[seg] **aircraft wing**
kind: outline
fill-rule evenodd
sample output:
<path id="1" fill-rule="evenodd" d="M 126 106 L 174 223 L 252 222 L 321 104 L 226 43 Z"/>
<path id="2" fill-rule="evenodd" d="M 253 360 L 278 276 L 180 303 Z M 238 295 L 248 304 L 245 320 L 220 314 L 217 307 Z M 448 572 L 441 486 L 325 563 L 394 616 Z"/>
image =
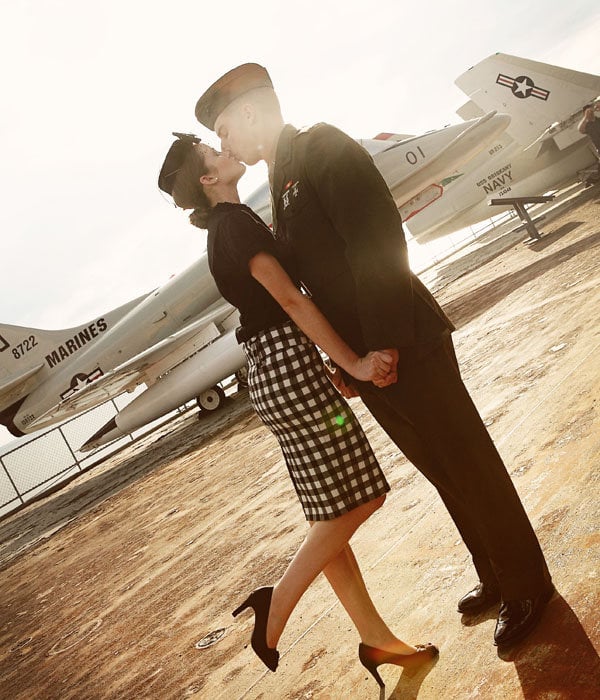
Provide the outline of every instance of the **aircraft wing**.
<path id="1" fill-rule="evenodd" d="M 7 408 L 26 396 L 38 382 L 38 374 L 44 367 L 44 363 L 41 363 L 16 376 L 11 376 L 0 385 L 0 410 Z"/>
<path id="2" fill-rule="evenodd" d="M 151 385 L 161 376 L 222 335 L 217 324 L 228 329 L 237 325 L 238 312 L 227 302 L 221 299 L 192 323 L 88 384 L 77 390 L 40 416 L 32 425 L 47 424 L 49 418 L 56 420 L 90 409 L 126 391 L 132 392 L 140 383 Z"/>
<path id="3" fill-rule="evenodd" d="M 435 185 L 461 165 L 469 160 L 477 154 L 489 143 L 505 130 L 510 121 L 510 116 L 503 114 L 497 114 L 493 111 L 480 118 L 457 136 L 444 147 L 422 167 L 415 171 L 411 172 L 396 180 L 393 179 L 393 166 L 386 169 L 391 173 L 388 184 L 399 208 L 410 206 L 411 202 Z M 374 157 L 375 162 L 380 169 L 386 167 L 385 159 L 389 159 L 391 165 L 394 159 L 394 146 Z"/>

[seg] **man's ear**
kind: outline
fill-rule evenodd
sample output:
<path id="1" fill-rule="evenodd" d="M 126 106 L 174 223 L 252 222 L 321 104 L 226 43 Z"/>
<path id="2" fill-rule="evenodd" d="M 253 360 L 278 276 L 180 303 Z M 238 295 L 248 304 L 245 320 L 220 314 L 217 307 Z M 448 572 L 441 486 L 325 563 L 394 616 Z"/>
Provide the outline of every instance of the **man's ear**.
<path id="1" fill-rule="evenodd" d="M 201 185 L 210 185 L 214 184 L 218 181 L 218 177 L 214 175 L 207 174 L 203 174 L 205 175 L 200 176 L 199 181 Z"/>

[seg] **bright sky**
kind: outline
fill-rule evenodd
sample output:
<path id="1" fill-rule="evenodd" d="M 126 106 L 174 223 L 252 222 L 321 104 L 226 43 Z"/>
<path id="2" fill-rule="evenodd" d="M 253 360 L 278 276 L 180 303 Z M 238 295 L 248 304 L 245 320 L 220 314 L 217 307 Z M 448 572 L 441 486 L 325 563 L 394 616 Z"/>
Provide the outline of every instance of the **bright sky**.
<path id="1" fill-rule="evenodd" d="M 298 126 L 326 120 L 355 137 L 371 137 L 381 131 L 418 133 L 460 121 L 454 112 L 466 99 L 452 82 L 462 71 L 497 51 L 600 74 L 600 10 L 597 0 L 514 0 L 489 4 L 464 0 L 405 3 L 397 0 L 283 2 L 279 0 L 204 2 L 197 0 L 104 0 L 92 3 L 79 0 L 5 0 L 0 7 L 0 58 L 3 70 L 0 130 L 2 207 L 0 211 L 0 322 L 51 329 L 75 326 L 154 288 L 187 266 L 204 251 L 206 236 L 161 197 L 155 182 L 173 130 L 194 131 L 204 138 L 212 136 L 194 120 L 194 104 L 205 88 L 226 70 L 252 60 L 267 66 L 279 95 L 286 120 Z M 262 165 L 251 168 L 239 187 L 244 197 L 264 180 Z"/>

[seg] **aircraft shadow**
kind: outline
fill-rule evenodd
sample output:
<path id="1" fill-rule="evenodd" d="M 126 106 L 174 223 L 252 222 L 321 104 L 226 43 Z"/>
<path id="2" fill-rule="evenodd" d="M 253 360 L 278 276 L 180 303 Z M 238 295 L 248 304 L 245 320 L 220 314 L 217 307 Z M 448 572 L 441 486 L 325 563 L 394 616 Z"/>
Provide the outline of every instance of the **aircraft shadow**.
<path id="1" fill-rule="evenodd" d="M 539 625 L 524 642 L 512 651 L 497 653 L 500 658 L 515 665 L 525 700 L 539 700 L 539 698 L 560 698 L 564 700 L 598 700 L 600 685 L 600 658 L 589 638 L 574 612 L 562 596 L 556 594 L 549 604 Z"/>
<path id="2" fill-rule="evenodd" d="M 201 445 L 230 424 L 233 403 L 235 407 L 236 433 L 239 434 L 256 427 L 257 418 L 245 392 L 227 400 L 223 410 L 197 421 L 198 413 L 194 411 L 172 431 L 160 437 L 161 450 L 150 449 L 156 441 L 152 443 L 113 467 L 94 474 L 95 467 L 91 467 L 92 476 L 78 483 L 76 479 L 87 472 L 79 472 L 66 489 L 68 482 L 63 482 L 52 495 L 46 495 L 27 504 L 22 510 L 4 517 L 0 522 L 0 570 L 37 542 L 45 539 L 52 533 L 76 518 L 92 509 L 124 488 L 144 478 L 167 463 L 197 450 Z M 136 444 L 130 442 L 127 447 Z"/>
<path id="3" fill-rule="evenodd" d="M 567 258 L 580 254 L 600 243 L 600 231 L 586 237 L 539 260 L 524 268 L 497 278 L 444 304 L 443 308 L 455 325 L 459 327 L 468 323 L 498 303 L 504 298 L 520 287 L 554 268 Z"/>

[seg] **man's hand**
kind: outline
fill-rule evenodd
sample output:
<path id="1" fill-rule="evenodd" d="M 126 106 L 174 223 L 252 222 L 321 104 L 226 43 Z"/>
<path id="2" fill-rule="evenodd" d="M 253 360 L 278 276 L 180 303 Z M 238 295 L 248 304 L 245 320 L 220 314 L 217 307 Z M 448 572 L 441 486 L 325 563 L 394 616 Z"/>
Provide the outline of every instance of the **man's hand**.
<path id="1" fill-rule="evenodd" d="M 349 373 L 353 378 L 364 382 L 384 380 L 395 371 L 395 367 L 397 363 L 392 355 L 385 351 L 376 350 L 378 351 L 371 351 L 362 357 L 358 358 L 351 368 L 346 368 Z"/>
<path id="2" fill-rule="evenodd" d="M 399 351 L 395 348 L 382 350 L 382 352 L 390 356 L 392 360 L 389 371 L 384 377 L 378 378 L 372 381 L 378 388 L 383 388 L 392 384 L 396 383 L 398 378 L 397 373 L 397 368 L 399 357 Z"/>

